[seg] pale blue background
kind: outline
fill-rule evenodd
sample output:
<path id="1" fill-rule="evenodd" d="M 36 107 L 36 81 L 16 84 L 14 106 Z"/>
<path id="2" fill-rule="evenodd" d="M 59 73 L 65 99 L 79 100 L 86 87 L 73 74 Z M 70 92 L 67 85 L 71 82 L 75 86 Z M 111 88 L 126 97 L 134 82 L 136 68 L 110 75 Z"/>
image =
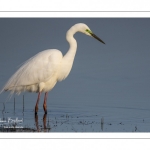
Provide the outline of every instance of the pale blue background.
<path id="1" fill-rule="evenodd" d="M 97 109 L 108 108 L 107 113 L 110 109 L 110 114 L 114 114 L 112 108 L 122 108 L 121 111 L 122 116 L 131 117 L 129 110 L 137 110 L 133 116 L 135 118 L 140 116 L 142 119 L 149 118 L 150 110 L 150 70 L 149 66 L 150 62 L 150 19 L 146 18 L 98 18 L 53 18 L 21 19 L 9 18 L 5 19 L 1 18 L 0 23 L 0 87 L 2 87 L 8 79 L 16 70 L 20 64 L 42 50 L 54 48 L 61 50 L 64 55 L 67 51 L 69 47 L 65 37 L 66 32 L 73 24 L 82 22 L 87 24 L 93 32 L 103 40 L 107 44 L 105 45 L 92 38 L 78 32 L 75 36 L 78 44 L 78 48 L 73 67 L 70 74 L 66 80 L 57 84 L 48 96 L 48 109 L 50 110 L 52 105 L 59 105 L 67 107 L 80 106 L 83 110 L 88 105 L 88 111 L 92 113 Z M 37 94 L 25 93 L 25 107 L 26 109 L 34 110 Z M 0 108 L 3 108 L 2 102 L 4 102 L 7 98 L 7 93 L 0 95 L 1 104 Z M 18 107 L 16 103 L 16 108 L 19 108 L 22 101 L 22 96 L 16 97 L 18 103 Z M 5 107 L 9 109 L 13 109 L 13 104 Z M 143 116 L 140 110 L 141 110 L 147 111 Z M 40 104 L 39 108 L 42 112 L 42 104 Z M 115 115 L 119 115 L 120 111 L 116 111 Z M 43 99 L 41 99 L 40 103 L 43 103 Z M 125 115 L 129 112 L 128 116 Z"/>

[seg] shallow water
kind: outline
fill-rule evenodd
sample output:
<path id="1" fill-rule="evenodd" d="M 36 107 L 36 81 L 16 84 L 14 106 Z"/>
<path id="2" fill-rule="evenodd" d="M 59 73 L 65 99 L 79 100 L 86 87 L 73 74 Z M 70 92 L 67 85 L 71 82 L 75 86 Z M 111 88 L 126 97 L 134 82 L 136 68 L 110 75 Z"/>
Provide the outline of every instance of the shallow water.
<path id="1" fill-rule="evenodd" d="M 19 101 L 15 99 L 15 104 L 14 102 L 14 98 L 4 103 L 1 103 L 3 106 L 0 111 L 0 116 L 1 132 L 40 132 L 150 132 L 150 110 L 141 108 L 131 107 L 133 108 L 125 107 L 101 106 L 83 105 L 85 106 L 79 105 L 74 105 L 52 104 L 48 105 L 48 112 L 46 116 L 40 104 L 39 109 L 37 116 L 34 115 L 34 109 L 27 108 L 29 104 L 25 104 L 29 101 L 24 100 L 24 107 L 23 104 L 23 100 Z M 16 122 L 15 127 L 13 126 Z M 1 121 L 6 121 L 5 123 Z"/>

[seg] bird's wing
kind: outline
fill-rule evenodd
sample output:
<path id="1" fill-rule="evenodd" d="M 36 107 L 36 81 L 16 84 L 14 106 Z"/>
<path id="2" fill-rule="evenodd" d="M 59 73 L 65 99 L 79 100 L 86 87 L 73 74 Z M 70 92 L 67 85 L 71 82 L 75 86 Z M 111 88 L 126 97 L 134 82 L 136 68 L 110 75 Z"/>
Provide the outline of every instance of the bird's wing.
<path id="1" fill-rule="evenodd" d="M 55 50 L 56 49 L 52 50 L 46 50 L 39 53 L 34 56 L 25 62 L 8 81 L 4 87 L 2 91 L 7 90 L 10 88 L 15 91 L 16 90 L 11 88 L 13 87 L 30 85 L 42 82 L 46 82 L 48 80 L 57 72 L 58 68 L 60 65 L 62 58 L 62 54 L 59 50 Z"/>

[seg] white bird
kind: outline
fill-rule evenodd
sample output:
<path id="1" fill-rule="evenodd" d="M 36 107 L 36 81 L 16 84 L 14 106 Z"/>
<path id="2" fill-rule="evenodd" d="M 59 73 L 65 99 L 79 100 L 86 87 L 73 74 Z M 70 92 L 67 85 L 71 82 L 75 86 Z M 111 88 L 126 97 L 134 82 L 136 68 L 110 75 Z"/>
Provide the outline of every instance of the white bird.
<path id="1" fill-rule="evenodd" d="M 57 82 L 57 81 L 61 81 L 65 79 L 69 74 L 71 70 L 74 60 L 77 48 L 77 43 L 73 36 L 77 32 L 81 32 L 98 40 L 104 44 L 105 44 L 102 40 L 95 35 L 86 24 L 80 23 L 73 25 L 66 33 L 66 38 L 68 42 L 70 45 L 70 47 L 67 53 L 63 56 L 61 52 L 62 51 L 60 51 L 56 49 L 50 49 L 42 51 L 37 54 L 25 62 L 12 76 L 8 81 L 3 88 L 1 92 L 6 91 L 11 91 L 11 94 L 15 93 L 19 94 L 22 92 L 26 91 L 33 92 L 37 92 L 38 96 L 37 101 L 35 107 L 35 114 L 37 114 L 38 110 L 38 105 L 40 98 L 41 93 L 44 92 L 45 94 L 43 106 L 46 115 L 47 111 L 47 106 L 46 104 L 48 91 L 49 91 L 54 87 Z"/>

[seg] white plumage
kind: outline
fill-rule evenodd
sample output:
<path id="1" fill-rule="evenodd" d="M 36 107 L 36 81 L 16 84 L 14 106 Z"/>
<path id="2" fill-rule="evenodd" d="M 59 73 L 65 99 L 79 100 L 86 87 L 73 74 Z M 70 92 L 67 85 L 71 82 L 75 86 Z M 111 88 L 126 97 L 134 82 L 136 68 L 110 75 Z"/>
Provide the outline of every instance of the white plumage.
<path id="1" fill-rule="evenodd" d="M 73 36 L 76 32 L 81 32 L 85 34 L 93 37 L 105 44 L 105 43 L 92 32 L 87 25 L 82 23 L 79 23 L 73 26 L 67 31 L 66 38 L 70 45 L 70 47 L 64 58 L 60 50 L 55 49 L 51 49 L 40 52 L 25 62 L 8 81 L 4 87 L 1 92 L 6 91 L 11 91 L 12 94 L 15 93 L 19 94 L 24 91 L 35 92 L 39 92 L 39 94 L 36 106 L 38 109 L 38 103 L 40 95 L 41 92 L 45 92 L 46 98 L 44 98 L 45 106 L 46 104 L 47 92 L 51 90 L 55 85 L 57 81 L 61 81 L 65 79 L 67 77 L 71 70 L 76 52 L 77 47 L 77 43 Z M 45 112 L 47 112 L 45 109 L 47 108 L 44 108 Z M 36 108 L 34 112 L 37 112 Z"/>
<path id="2" fill-rule="evenodd" d="M 60 68 L 60 67 L 62 60 L 63 57 L 61 52 L 57 50 L 53 49 L 55 50 L 46 50 L 41 52 L 37 54 L 33 57 L 26 61 L 18 70 L 9 80 L 6 85 L 5 84 L 4 90 L 11 90 L 13 94 L 15 92 L 19 94 L 23 91 L 36 92 L 45 92 L 49 91 L 53 88 L 57 81 L 57 74 Z"/>

